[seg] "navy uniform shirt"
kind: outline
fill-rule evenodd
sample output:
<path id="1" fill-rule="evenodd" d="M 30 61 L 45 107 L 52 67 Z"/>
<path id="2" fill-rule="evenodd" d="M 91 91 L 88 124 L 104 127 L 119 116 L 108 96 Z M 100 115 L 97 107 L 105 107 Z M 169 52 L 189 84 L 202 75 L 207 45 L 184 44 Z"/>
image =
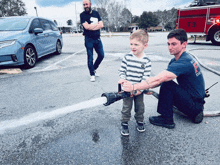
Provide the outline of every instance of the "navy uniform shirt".
<path id="1" fill-rule="evenodd" d="M 86 13 L 85 11 L 80 14 L 80 18 L 81 24 L 86 23 L 84 22 L 88 22 L 88 24 L 95 24 L 99 22 L 100 20 L 101 22 L 101 18 L 98 12 L 93 10 L 92 11 L 91 15 L 90 13 Z M 84 31 L 83 35 L 84 35 L 91 38 L 96 39 L 100 37 L 100 30 L 94 30 L 96 31 L 90 30 L 86 30 L 83 26 Z"/>
<path id="2" fill-rule="evenodd" d="M 190 94 L 193 98 L 197 98 L 202 99 L 205 97 L 205 84 L 202 72 L 198 63 L 192 56 L 185 52 L 183 52 L 183 53 L 177 61 L 176 60 L 175 58 L 172 59 L 169 64 L 167 70 L 173 73 L 177 76 L 177 80 L 178 84 Z"/>

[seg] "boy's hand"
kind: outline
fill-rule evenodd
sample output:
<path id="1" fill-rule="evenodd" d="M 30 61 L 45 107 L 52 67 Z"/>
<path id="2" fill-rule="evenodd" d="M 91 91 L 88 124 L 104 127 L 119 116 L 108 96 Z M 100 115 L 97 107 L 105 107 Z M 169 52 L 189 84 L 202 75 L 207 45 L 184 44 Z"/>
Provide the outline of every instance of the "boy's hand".
<path id="1" fill-rule="evenodd" d="M 137 89 L 137 93 L 133 95 L 132 93 L 131 97 L 133 97 L 135 95 L 136 96 L 141 94 L 142 92 L 138 90 Z"/>
<path id="2" fill-rule="evenodd" d="M 131 92 L 133 91 L 133 86 L 131 82 L 127 81 L 128 82 L 124 82 L 123 85 L 124 91 Z"/>
<path id="3" fill-rule="evenodd" d="M 122 84 L 128 81 L 124 79 L 120 79 L 118 82 L 118 84 Z"/>
<path id="4" fill-rule="evenodd" d="M 134 95 L 136 96 L 141 94 L 142 92 L 138 90 L 137 89 L 137 93 Z"/>
<path id="5" fill-rule="evenodd" d="M 148 95 L 152 95 L 154 93 L 152 92 L 148 92 L 144 94 Z"/>

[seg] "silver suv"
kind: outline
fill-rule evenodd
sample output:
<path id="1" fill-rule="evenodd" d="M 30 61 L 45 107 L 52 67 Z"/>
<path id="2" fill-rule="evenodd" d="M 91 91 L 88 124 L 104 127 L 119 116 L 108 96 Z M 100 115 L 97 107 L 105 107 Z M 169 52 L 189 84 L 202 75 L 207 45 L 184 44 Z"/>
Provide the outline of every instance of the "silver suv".
<path id="1" fill-rule="evenodd" d="M 48 54 L 54 53 L 61 54 L 63 43 L 62 34 L 59 30 L 54 22 L 50 20 L 44 18 L 25 16 L 17 16 L 15 17 L 0 17 L 0 66 L 10 66 L 23 65 L 27 68 L 31 68 L 35 66 L 37 59 Z"/>

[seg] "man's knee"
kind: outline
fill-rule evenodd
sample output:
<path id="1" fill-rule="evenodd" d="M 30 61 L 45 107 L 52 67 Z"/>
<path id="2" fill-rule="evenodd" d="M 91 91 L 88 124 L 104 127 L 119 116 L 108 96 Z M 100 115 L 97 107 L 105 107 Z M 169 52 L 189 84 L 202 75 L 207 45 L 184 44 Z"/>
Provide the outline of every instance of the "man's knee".
<path id="1" fill-rule="evenodd" d="M 160 90 L 160 94 L 166 92 L 164 93 L 170 92 L 174 90 L 175 90 L 175 88 L 177 84 L 173 81 L 169 81 L 167 82 L 163 82 L 161 85 Z"/>
<path id="2" fill-rule="evenodd" d="M 101 49 L 96 51 L 98 55 L 99 60 L 100 59 L 103 59 L 104 57 L 104 51 L 105 50 Z"/>

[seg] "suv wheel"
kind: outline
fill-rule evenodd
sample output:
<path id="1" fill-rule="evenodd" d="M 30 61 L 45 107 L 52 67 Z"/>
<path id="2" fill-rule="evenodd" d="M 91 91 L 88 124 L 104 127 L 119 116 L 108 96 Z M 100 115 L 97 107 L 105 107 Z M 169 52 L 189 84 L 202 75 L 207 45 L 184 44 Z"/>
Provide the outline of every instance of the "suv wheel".
<path id="1" fill-rule="evenodd" d="M 57 41 L 56 46 L 56 50 L 55 54 L 59 55 L 60 53 L 61 55 L 62 47 L 61 42 L 59 41 Z"/>
<path id="2" fill-rule="evenodd" d="M 27 45 L 24 50 L 24 62 L 25 68 L 31 68 L 35 66 L 37 59 L 37 54 L 33 46 L 29 45 Z"/>

